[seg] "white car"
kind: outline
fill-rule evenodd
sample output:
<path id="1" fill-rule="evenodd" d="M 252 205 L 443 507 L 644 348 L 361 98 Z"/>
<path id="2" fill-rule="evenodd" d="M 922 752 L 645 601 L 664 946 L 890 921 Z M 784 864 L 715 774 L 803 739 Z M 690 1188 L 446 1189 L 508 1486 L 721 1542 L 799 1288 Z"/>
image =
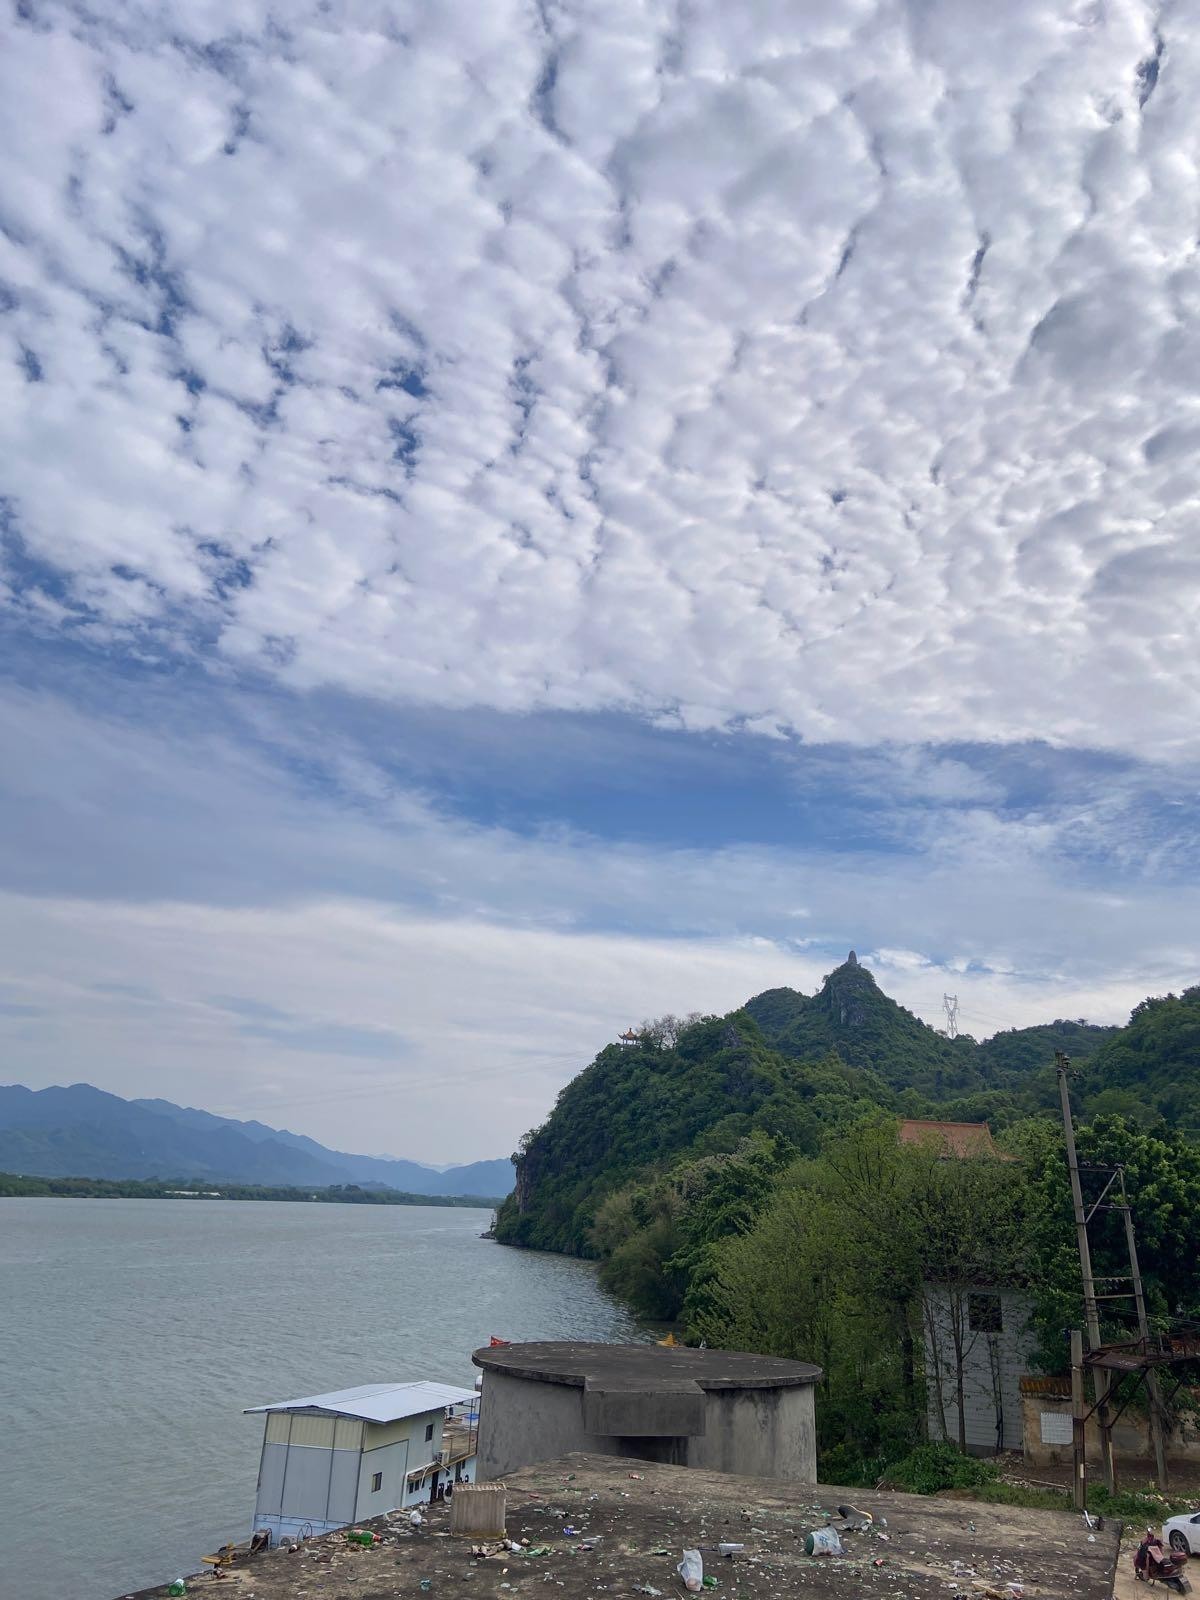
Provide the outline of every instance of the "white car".
<path id="1" fill-rule="evenodd" d="M 1162 1528 L 1162 1535 L 1164 1543 L 1177 1553 L 1200 1556 L 1200 1510 L 1173 1516 L 1165 1521 Z"/>

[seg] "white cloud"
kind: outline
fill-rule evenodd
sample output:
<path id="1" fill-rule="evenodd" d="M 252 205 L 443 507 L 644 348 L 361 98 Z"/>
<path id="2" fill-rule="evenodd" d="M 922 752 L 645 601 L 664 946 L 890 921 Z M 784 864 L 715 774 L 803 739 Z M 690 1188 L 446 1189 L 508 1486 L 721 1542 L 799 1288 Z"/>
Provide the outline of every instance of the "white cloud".
<path id="1" fill-rule="evenodd" d="M 840 4 L 552 5 L 546 31 L 518 0 L 440 6 L 299 0 L 281 20 L 265 3 L 195 5 L 185 15 L 30 0 L 0 56 L 0 457 L 24 552 L 66 578 L 23 576 L 24 612 L 39 627 L 76 607 L 94 638 L 263 666 L 293 683 L 448 706 L 626 708 L 709 727 L 740 718 L 842 741 L 1044 738 L 1172 755 L 1193 745 L 1198 705 L 1195 433 L 1200 282 L 1194 239 L 1200 38 L 1184 12 L 1153 7 L 841 0 Z"/>
<path id="2" fill-rule="evenodd" d="M 246 704 L 258 741 L 235 740 L 233 719 L 171 685 L 169 730 L 121 721 L 121 685 L 113 680 L 110 712 L 70 708 L 46 693 L 0 695 L 0 745 L 14 755 L 0 770 L 0 1049 L 9 1077 L 35 1085 L 83 1079 L 124 1094 L 152 1094 L 279 1123 L 347 1146 L 448 1160 L 506 1152 L 599 1046 L 647 1014 L 725 1010 L 780 982 L 811 990 L 853 944 L 890 994 L 938 1025 L 943 989 L 959 993 L 961 1028 L 978 1036 L 1063 1015 L 1121 1022 L 1139 999 L 1193 982 L 1200 967 L 1200 895 L 1147 836 L 1139 860 L 1082 871 L 1071 847 L 1107 857 L 1127 826 L 1115 780 L 1105 785 L 1111 809 L 1049 805 L 1032 818 L 982 810 L 957 778 L 930 809 L 922 762 L 902 754 L 891 848 L 641 845 L 560 829 L 523 833 L 446 816 L 402 785 L 331 722 Z M 873 754 L 863 787 L 891 793 L 885 760 Z M 660 789 L 668 798 L 690 774 L 667 766 Z"/>
<path id="3" fill-rule="evenodd" d="M 132 905 L 0 895 L 0 926 L 6 951 L 0 1030 L 7 1058 L 31 1086 L 82 1079 L 127 1095 L 161 1096 L 310 1133 L 327 1144 L 447 1161 L 506 1154 L 525 1130 L 543 1119 L 559 1089 L 622 1028 L 663 1011 L 725 1011 L 764 988 L 784 983 L 813 990 L 831 962 L 759 939 L 659 939 L 516 928 L 463 920 L 433 920 L 376 904 L 345 901 L 250 910 L 164 903 Z M 1004 1023 L 1032 1022 L 1063 1014 L 1121 1021 L 1144 993 L 1142 976 L 1094 984 L 1057 978 L 1023 982 L 990 973 L 944 974 L 906 952 L 880 951 L 869 961 L 887 992 L 937 1022 L 943 978 L 959 992 L 961 1028 L 983 1036 Z M 358 1038 L 370 1034 L 372 1049 L 357 1049 Z M 271 1025 L 246 1024 L 261 1011 Z"/>

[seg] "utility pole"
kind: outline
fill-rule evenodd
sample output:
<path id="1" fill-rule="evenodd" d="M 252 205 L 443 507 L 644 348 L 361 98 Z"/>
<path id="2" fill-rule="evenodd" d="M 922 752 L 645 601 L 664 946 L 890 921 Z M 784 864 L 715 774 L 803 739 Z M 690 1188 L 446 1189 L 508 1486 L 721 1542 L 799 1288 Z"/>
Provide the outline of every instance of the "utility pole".
<path id="1" fill-rule="evenodd" d="M 1069 1333 L 1070 1345 L 1073 1464 L 1073 1507 L 1079 1512 L 1086 1511 L 1087 1495 L 1086 1462 L 1086 1416 L 1085 1411 L 1082 1331 L 1073 1328 Z"/>
<path id="2" fill-rule="evenodd" d="M 1150 1355 L 1149 1343 L 1150 1333 L 1131 1210 L 1128 1202 L 1123 1169 L 1120 1174 L 1121 1202 L 1140 1337 L 1146 1357 Z M 1146 1365 L 1145 1374 L 1150 1404 L 1150 1434 L 1155 1463 L 1156 1480 L 1159 1488 L 1164 1491 L 1168 1485 L 1162 1402 L 1157 1373 L 1152 1366 Z"/>
<path id="3" fill-rule="evenodd" d="M 1102 1343 L 1097 1303 L 1080 1179 L 1067 1080 L 1070 1066 L 1069 1058 L 1063 1051 L 1056 1051 L 1055 1062 L 1059 1085 L 1064 1132 L 1082 1277 L 1085 1318 L 1089 1348 L 1093 1352 L 1099 1350 Z M 1107 1401 L 1110 1374 L 1097 1366 L 1093 1371 L 1097 1401 L 1096 1409 L 1101 1441 L 1101 1451 L 1106 1480 L 1110 1492 L 1116 1492 L 1116 1474 Z"/>

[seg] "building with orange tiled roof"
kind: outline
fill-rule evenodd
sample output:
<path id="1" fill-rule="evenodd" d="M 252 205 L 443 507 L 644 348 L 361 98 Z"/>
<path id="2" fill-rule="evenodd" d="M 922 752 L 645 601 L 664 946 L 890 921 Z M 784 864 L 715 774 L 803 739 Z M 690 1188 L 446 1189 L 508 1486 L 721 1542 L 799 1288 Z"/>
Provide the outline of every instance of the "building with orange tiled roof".
<path id="1" fill-rule="evenodd" d="M 995 1145 L 988 1123 L 970 1123 L 915 1119 L 903 1119 L 899 1126 L 899 1139 L 902 1144 L 921 1144 L 938 1140 L 941 1146 L 940 1155 L 945 1158 L 989 1157 L 993 1159 L 1014 1159 L 1002 1154 Z"/>

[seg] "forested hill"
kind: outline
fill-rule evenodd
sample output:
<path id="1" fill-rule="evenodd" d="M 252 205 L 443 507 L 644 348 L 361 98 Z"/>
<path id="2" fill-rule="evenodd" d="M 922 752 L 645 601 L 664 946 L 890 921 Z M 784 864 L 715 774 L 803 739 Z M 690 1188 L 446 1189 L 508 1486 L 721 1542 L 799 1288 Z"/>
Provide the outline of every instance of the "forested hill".
<path id="1" fill-rule="evenodd" d="M 888 997 L 852 951 L 847 961 L 829 975 L 813 997 L 788 988 L 767 991 L 746 1003 L 743 1011 L 757 1023 L 770 1047 L 799 1060 L 816 1060 L 834 1051 L 848 1064 L 872 1070 L 893 1090 L 909 1089 L 938 1101 L 1003 1088 L 1024 1088 L 1029 1075 L 1053 1062 L 1055 1050 L 1065 1050 L 1078 1065 L 1120 1030 L 1071 1020 L 1004 1032 L 981 1044 L 965 1034 L 951 1040 Z"/>
<path id="2" fill-rule="evenodd" d="M 774 1136 L 780 1148 L 812 1155 L 830 1130 L 844 1129 L 874 1109 L 907 1116 L 990 1121 L 998 1129 L 1027 1115 L 1054 1111 L 1054 1051 L 1063 1048 L 1082 1071 L 1077 1093 L 1080 1110 L 1124 1111 L 1147 1123 L 1195 1094 L 1200 1073 L 1200 989 L 1141 1007 L 1125 1030 L 1066 1020 L 1002 1033 L 981 1044 L 966 1036 L 950 1040 L 889 998 L 852 954 L 811 997 L 786 988 L 767 991 L 728 1016 L 644 1029 L 636 1045 L 610 1045 L 563 1090 L 546 1124 L 527 1135 L 517 1156 L 517 1188 L 498 1214 L 497 1237 L 503 1242 L 585 1254 L 597 1253 L 593 1227 L 602 1201 L 633 1178 L 665 1170 L 679 1161 L 730 1152 L 754 1132 Z M 1169 1055 L 1169 1068 L 1156 1066 L 1161 1050 Z"/>

